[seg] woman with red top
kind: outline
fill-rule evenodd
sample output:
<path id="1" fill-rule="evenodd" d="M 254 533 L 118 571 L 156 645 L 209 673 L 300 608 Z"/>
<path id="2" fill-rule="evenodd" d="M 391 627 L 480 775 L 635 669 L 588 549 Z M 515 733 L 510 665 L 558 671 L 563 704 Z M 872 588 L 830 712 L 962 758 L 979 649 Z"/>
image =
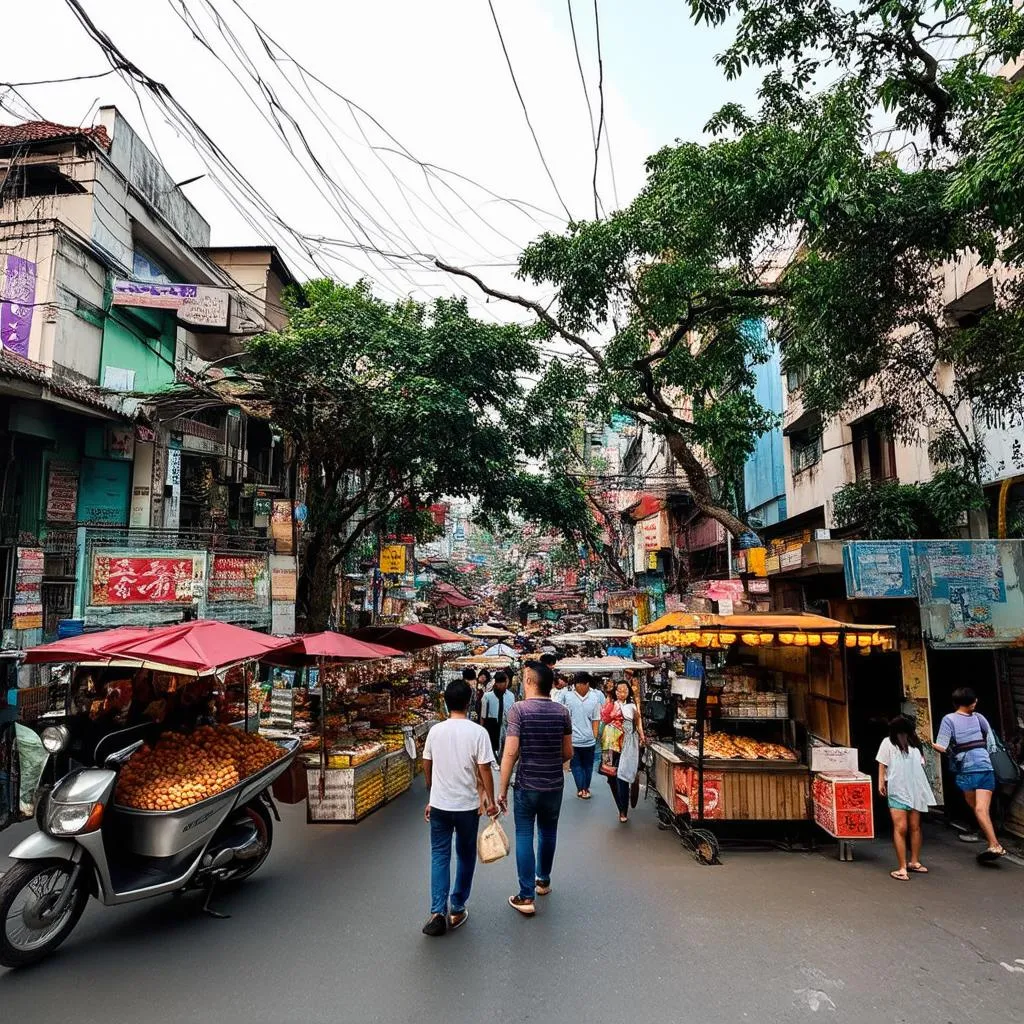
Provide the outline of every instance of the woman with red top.
<path id="1" fill-rule="evenodd" d="M 601 710 L 601 719 L 604 724 L 602 735 L 602 756 L 601 773 L 606 776 L 618 809 L 620 823 L 627 823 L 630 804 L 630 789 L 639 771 L 640 746 L 646 742 L 643 727 L 642 717 L 634 700 L 631 688 L 627 682 L 620 682 L 615 687 L 614 696 L 610 694 Z"/>

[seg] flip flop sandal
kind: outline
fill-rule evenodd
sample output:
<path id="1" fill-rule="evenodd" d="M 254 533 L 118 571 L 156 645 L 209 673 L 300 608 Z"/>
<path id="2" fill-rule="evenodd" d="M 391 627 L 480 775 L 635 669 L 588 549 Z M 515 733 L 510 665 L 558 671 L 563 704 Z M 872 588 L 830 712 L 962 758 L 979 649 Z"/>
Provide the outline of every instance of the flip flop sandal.
<path id="1" fill-rule="evenodd" d="M 919 863 L 915 865 L 908 865 L 908 870 L 911 872 L 924 874 L 929 873 L 929 869 L 922 864 Z"/>
<path id="2" fill-rule="evenodd" d="M 586 800 L 590 800 L 592 797 L 590 793 L 588 792 L 584 792 L 586 793 L 580 794 L 581 799 Z"/>
<path id="3" fill-rule="evenodd" d="M 1005 851 L 998 851 L 987 849 L 978 854 L 976 859 L 977 859 L 979 863 L 992 863 L 1000 859 L 1005 853 Z"/>
<path id="4" fill-rule="evenodd" d="M 907 872 L 900 870 L 890 871 L 890 877 L 899 881 L 909 881 L 909 875 Z"/>

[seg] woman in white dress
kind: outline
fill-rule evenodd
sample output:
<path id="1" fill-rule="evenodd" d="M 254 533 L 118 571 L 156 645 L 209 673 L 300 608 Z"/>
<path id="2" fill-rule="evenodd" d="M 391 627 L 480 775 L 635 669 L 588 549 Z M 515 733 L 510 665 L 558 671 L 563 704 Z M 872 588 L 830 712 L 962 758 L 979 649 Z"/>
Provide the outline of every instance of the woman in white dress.
<path id="1" fill-rule="evenodd" d="M 893 825 L 893 842 L 900 867 L 889 873 L 895 880 L 908 881 L 910 873 L 925 874 L 929 871 L 920 861 L 922 841 L 921 814 L 936 802 L 924 769 L 924 754 L 922 744 L 911 721 L 905 717 L 899 716 L 889 723 L 890 736 L 882 741 L 876 759 L 879 765 L 879 793 L 886 798 Z"/>

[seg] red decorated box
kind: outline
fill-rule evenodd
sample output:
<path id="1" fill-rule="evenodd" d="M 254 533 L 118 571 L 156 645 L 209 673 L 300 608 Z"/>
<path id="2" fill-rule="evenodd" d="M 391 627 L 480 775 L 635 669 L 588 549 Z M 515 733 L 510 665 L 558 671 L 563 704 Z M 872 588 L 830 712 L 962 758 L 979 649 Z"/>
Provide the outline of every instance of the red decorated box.
<path id="1" fill-rule="evenodd" d="M 872 778 L 860 772 L 830 772 L 814 774 L 812 792 L 815 820 L 827 833 L 836 838 L 845 840 L 874 838 Z"/>

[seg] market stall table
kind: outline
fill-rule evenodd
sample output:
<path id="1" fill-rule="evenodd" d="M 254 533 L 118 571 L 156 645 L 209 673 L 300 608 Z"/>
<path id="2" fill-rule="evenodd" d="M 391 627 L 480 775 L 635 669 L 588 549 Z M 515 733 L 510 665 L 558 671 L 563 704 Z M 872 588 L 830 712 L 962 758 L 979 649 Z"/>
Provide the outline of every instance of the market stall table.
<path id="1" fill-rule="evenodd" d="M 846 741 L 845 660 L 848 651 L 890 650 L 893 646 L 892 627 L 845 623 L 815 615 L 697 615 L 672 613 L 638 631 L 632 642 L 639 648 L 680 648 L 700 651 L 703 666 L 697 679 L 680 681 L 675 690 L 677 703 L 676 742 L 651 745 L 651 770 L 661 802 L 659 813 L 664 824 L 676 826 L 683 835 L 693 825 L 717 827 L 717 823 L 746 822 L 763 832 L 767 823 L 799 825 L 811 821 L 811 772 L 804 755 L 813 735 L 826 744 Z M 715 650 L 732 659 L 710 677 L 706 656 Z M 768 652 L 790 652 L 771 659 Z"/>

